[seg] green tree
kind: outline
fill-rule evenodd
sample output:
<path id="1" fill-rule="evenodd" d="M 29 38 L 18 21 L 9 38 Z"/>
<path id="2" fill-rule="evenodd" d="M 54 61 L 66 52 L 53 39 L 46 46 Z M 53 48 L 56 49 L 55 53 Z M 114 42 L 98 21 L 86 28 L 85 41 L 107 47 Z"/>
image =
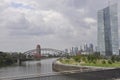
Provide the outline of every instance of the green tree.
<path id="1" fill-rule="evenodd" d="M 12 55 L 7 53 L 1 52 L 0 53 L 0 66 L 9 65 L 13 64 L 15 61 L 12 56 Z"/>

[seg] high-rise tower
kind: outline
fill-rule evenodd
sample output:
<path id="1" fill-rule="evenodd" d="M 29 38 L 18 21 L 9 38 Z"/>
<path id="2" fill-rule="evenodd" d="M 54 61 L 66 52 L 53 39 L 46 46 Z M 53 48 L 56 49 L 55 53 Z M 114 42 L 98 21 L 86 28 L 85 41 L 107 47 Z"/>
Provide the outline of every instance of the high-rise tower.
<path id="1" fill-rule="evenodd" d="M 34 55 L 35 60 L 36 59 L 40 59 L 42 57 L 41 53 L 41 49 L 40 45 L 37 45 L 36 48 Z"/>
<path id="2" fill-rule="evenodd" d="M 119 48 L 118 33 L 118 23 L 117 4 L 113 4 L 111 5 L 110 5 L 107 7 L 103 9 L 98 11 L 98 51 L 99 51 L 101 55 L 109 56 L 114 55 L 119 55 Z"/>
<path id="3" fill-rule="evenodd" d="M 40 55 L 41 55 L 41 49 L 40 45 L 37 45 L 36 48 L 36 53 Z"/>

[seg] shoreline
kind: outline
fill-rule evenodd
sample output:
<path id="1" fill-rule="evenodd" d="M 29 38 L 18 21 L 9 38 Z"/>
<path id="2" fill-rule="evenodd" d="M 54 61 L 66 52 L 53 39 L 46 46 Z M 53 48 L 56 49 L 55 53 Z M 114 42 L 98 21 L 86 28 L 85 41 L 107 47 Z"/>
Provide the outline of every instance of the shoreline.
<path id="1" fill-rule="evenodd" d="M 74 71 L 85 72 L 96 71 L 105 70 L 114 69 L 118 69 L 115 67 L 103 67 L 89 66 L 84 66 L 76 65 L 68 64 L 64 64 L 57 60 L 55 61 L 54 61 L 52 65 L 54 70 L 57 71 L 61 72 L 64 71 Z"/>

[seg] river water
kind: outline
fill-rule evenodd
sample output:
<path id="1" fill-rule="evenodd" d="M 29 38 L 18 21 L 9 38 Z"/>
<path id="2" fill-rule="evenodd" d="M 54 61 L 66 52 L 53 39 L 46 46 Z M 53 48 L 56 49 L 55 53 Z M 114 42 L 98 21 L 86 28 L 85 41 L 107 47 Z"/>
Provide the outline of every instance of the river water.
<path id="1" fill-rule="evenodd" d="M 38 61 L 26 61 L 24 62 L 20 65 L 9 66 L 0 68 L 0 80 L 2 79 L 4 80 L 8 79 L 12 79 L 16 77 L 19 78 L 16 80 L 113 80 L 111 76 L 116 76 L 117 79 L 117 75 L 119 78 L 119 70 L 115 72 L 114 71 L 110 73 L 115 73 L 111 75 L 107 73 L 107 75 L 106 74 L 104 71 L 104 74 L 106 75 L 101 75 L 103 74 L 103 72 L 99 73 L 101 72 L 95 72 L 85 73 L 81 73 L 80 75 L 80 73 L 65 75 L 61 74 L 63 75 L 49 76 L 47 76 L 46 75 L 56 74 L 60 74 L 59 73 L 55 73 L 52 69 L 52 62 L 56 60 L 58 58 L 53 58 L 49 59 L 45 59 Z M 33 77 L 33 75 L 45 75 L 45 76 L 47 77 Z M 109 77 L 110 77 L 109 79 L 104 76 L 107 76 L 110 75 Z M 24 78 L 24 76 L 27 76 L 27 79 Z"/>
<path id="2" fill-rule="evenodd" d="M 17 77 L 31 75 L 36 75 L 45 74 L 49 74 L 54 72 L 52 69 L 52 63 L 55 59 L 56 61 L 56 58 L 52 58 L 50 59 L 45 59 L 38 61 L 26 61 L 24 62 L 20 65 L 9 66 L 0 68 L 0 78 L 11 77 Z"/>

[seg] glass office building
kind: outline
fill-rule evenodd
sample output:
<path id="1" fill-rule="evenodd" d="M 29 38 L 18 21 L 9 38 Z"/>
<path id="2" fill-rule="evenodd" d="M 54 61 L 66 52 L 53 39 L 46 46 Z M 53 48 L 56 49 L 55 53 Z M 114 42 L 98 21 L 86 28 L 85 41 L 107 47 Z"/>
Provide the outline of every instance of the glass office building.
<path id="1" fill-rule="evenodd" d="M 119 48 L 118 33 L 118 23 L 117 4 L 112 4 L 114 5 L 111 5 L 103 9 L 98 11 L 98 51 L 99 51 L 101 55 L 109 56 L 114 55 L 119 55 Z"/>

